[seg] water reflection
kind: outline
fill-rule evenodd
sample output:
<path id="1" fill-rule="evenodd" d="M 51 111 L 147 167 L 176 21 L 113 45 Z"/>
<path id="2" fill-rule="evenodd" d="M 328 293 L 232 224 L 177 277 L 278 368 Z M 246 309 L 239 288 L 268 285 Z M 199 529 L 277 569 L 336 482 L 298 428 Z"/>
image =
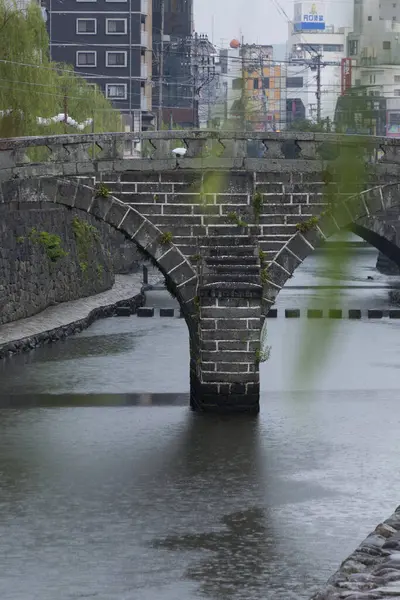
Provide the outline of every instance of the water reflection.
<path id="1" fill-rule="evenodd" d="M 186 576 L 200 584 L 200 589 L 203 594 L 215 600 L 225 600 L 233 597 L 247 599 L 251 596 L 255 588 L 265 588 L 266 580 L 266 565 L 271 549 L 271 535 L 268 529 L 268 522 L 262 509 L 256 507 L 226 515 L 220 522 L 226 528 L 220 532 L 214 532 L 176 536 L 170 536 L 156 543 L 156 547 L 182 551 L 208 551 L 210 554 L 187 569 Z"/>

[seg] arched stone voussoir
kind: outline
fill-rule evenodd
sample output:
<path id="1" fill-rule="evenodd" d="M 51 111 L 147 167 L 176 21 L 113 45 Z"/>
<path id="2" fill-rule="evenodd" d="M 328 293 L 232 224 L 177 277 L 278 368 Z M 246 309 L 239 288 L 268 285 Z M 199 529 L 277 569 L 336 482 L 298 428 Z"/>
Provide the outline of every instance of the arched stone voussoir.
<path id="1" fill-rule="evenodd" d="M 22 198 L 21 194 L 23 189 L 23 198 L 36 202 L 41 201 L 51 202 L 65 206 L 70 209 L 84 212 L 120 231 L 146 254 L 160 270 L 167 280 L 168 287 L 176 296 L 182 306 L 194 297 L 197 286 L 197 275 L 190 263 L 178 248 L 174 245 L 173 240 L 165 239 L 165 234 L 146 217 L 140 214 L 137 210 L 111 195 L 101 196 L 93 189 L 74 180 L 46 178 L 39 178 L 31 181 L 13 181 L 2 187 L 2 191 L 8 192 L 7 201 L 21 202 Z"/>

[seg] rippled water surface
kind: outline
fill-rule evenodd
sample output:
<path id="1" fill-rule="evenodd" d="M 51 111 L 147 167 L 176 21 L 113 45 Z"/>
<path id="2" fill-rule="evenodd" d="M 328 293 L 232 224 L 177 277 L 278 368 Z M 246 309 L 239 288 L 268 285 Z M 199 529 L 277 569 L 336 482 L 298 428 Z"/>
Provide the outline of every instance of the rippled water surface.
<path id="1" fill-rule="evenodd" d="M 130 317 L 101 320 L 81 334 L 53 346 L 47 346 L 0 364 L 1 396 L 0 427 L 0 600 L 69 600 L 88 597 L 98 600 L 262 600 L 306 599 L 372 529 L 398 505 L 400 494 L 399 456 L 400 452 L 400 323 L 386 319 L 381 321 L 337 322 L 327 360 L 318 367 L 316 377 L 296 379 L 295 368 L 306 339 L 322 323 L 301 320 L 270 320 L 267 337 L 272 349 L 271 360 L 262 365 L 262 398 L 260 419 L 203 418 L 188 411 L 188 337 L 184 320 Z M 368 285 L 370 289 L 344 290 L 341 301 L 344 308 L 388 307 L 387 278 L 375 272 L 376 251 L 354 250 L 351 271 L 345 278 L 346 286 Z M 279 294 L 278 309 L 315 307 L 323 300 L 322 291 L 292 289 L 288 286 Z M 290 286 L 325 284 L 323 256 L 314 254 L 297 272 Z M 174 304 L 164 292 L 149 293 L 148 305 L 163 306 Z"/>

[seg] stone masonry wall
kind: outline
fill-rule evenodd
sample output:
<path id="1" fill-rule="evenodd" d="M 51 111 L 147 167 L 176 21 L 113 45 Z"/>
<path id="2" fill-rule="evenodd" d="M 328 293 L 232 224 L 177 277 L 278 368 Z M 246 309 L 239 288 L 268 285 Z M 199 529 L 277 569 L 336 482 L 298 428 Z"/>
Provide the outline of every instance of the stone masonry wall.
<path id="1" fill-rule="evenodd" d="M 0 324 L 31 316 L 53 304 L 91 295 L 107 290 L 114 284 L 114 272 L 128 272 L 138 268 L 140 257 L 134 245 L 126 241 L 123 235 L 105 224 L 97 221 L 92 217 L 86 218 L 90 225 L 94 225 L 99 233 L 89 239 L 87 257 L 84 262 L 72 227 L 73 212 L 62 207 L 30 208 L 15 210 L 9 205 L 2 205 L 0 209 Z M 37 241 L 32 233 L 33 228 L 39 232 L 43 231 L 60 237 L 62 249 L 69 254 L 54 262 L 50 260 L 45 246 Z"/>

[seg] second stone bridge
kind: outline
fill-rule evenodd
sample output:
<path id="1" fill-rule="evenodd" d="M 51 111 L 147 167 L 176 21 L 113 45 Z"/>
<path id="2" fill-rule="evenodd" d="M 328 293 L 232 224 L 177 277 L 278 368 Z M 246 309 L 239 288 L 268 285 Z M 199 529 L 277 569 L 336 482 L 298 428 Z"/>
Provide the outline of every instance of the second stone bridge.
<path id="1" fill-rule="evenodd" d="M 257 143 L 259 158 L 250 158 L 247 135 L 214 133 L 204 132 L 158 132 L 144 135 L 155 152 L 145 159 L 126 154 L 126 143 L 133 139 L 125 134 L 109 134 L 101 136 L 60 136 L 0 141 L 1 210 L 5 219 L 8 211 L 33 202 L 45 209 L 48 202 L 60 203 L 75 211 L 85 211 L 121 230 L 153 261 L 165 276 L 169 288 L 179 301 L 189 329 L 191 358 L 191 407 L 205 411 L 257 413 L 259 409 L 259 364 L 263 354 L 260 341 L 264 318 L 286 281 L 306 257 L 327 238 L 344 228 L 350 227 L 400 265 L 398 245 L 394 241 L 377 232 L 376 222 L 384 222 L 387 210 L 395 211 L 400 201 L 397 173 L 400 160 L 397 143 L 384 139 L 308 135 L 256 135 L 252 141 Z M 343 146 L 359 153 L 361 143 L 363 158 L 369 165 L 362 189 L 344 189 L 336 167 Z M 171 142 L 174 138 L 189 149 L 188 156 L 182 159 L 171 157 Z M 211 156 L 203 150 L 210 138 L 212 154 L 219 145 L 219 152 Z M 37 153 L 45 148 L 47 160 Z"/>

